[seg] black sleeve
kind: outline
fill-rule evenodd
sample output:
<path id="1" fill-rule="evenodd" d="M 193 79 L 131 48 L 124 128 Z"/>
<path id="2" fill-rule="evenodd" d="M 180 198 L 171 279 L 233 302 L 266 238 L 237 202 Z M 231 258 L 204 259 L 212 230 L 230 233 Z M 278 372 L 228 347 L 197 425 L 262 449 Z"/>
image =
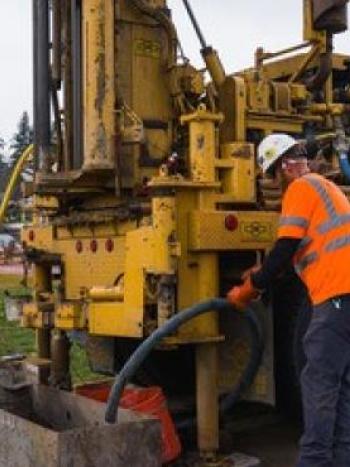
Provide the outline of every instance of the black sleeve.
<path id="1" fill-rule="evenodd" d="M 261 269 L 257 272 L 252 274 L 251 277 L 252 283 L 254 287 L 260 290 L 266 290 L 271 283 L 282 271 L 290 266 L 292 259 L 298 248 L 301 241 L 301 239 L 291 238 L 279 238 L 270 253 L 265 260 Z"/>

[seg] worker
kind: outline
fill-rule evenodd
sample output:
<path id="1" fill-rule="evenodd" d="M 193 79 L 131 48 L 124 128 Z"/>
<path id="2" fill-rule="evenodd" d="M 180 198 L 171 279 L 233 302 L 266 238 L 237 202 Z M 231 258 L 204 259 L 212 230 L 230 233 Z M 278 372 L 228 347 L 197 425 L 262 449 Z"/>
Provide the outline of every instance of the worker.
<path id="1" fill-rule="evenodd" d="M 291 263 L 307 287 L 312 303 L 312 318 L 304 339 L 304 348 L 307 360 L 301 375 L 301 385 L 304 414 L 304 433 L 301 439 L 298 467 L 350 467 L 350 203 L 340 189 L 335 184 L 318 174 L 310 172 L 305 147 L 287 134 L 275 134 L 264 138 L 258 149 L 258 161 L 264 173 L 269 173 L 282 185 L 284 193 L 276 243 L 260 268 L 245 275 L 243 285 L 234 287 L 228 294 L 228 300 L 236 307 L 242 310 L 246 308 L 250 301 L 257 298 Z"/>

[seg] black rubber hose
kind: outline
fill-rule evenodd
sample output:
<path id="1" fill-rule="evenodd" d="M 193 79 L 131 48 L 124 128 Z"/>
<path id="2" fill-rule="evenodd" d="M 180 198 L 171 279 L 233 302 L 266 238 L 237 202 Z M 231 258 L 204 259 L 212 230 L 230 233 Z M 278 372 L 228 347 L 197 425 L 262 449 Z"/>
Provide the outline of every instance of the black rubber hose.
<path id="1" fill-rule="evenodd" d="M 207 44 L 204 36 L 202 31 L 201 30 L 192 8 L 188 0 L 183 0 L 184 5 L 197 36 L 200 42 L 202 50 L 207 48 Z"/>
<path id="2" fill-rule="evenodd" d="M 170 319 L 165 325 L 158 329 L 143 342 L 130 357 L 116 378 L 109 395 L 105 416 L 106 423 L 115 423 L 117 419 L 117 411 L 120 399 L 125 386 L 128 381 L 136 372 L 157 344 L 164 338 L 174 333 L 183 324 L 200 315 L 214 310 L 219 311 L 231 308 L 226 299 L 221 299 L 217 298 L 208 300 L 180 312 Z M 255 375 L 260 364 L 263 346 L 261 346 L 262 339 L 256 317 L 251 314 L 253 313 L 249 311 L 244 314 L 256 329 L 257 343 L 256 351 L 259 347 L 260 356 L 258 358 L 256 352 L 253 352 L 255 361 L 254 366 L 251 358 L 241 382 L 230 397 L 229 406 L 246 387 L 252 376 L 252 372 Z"/>

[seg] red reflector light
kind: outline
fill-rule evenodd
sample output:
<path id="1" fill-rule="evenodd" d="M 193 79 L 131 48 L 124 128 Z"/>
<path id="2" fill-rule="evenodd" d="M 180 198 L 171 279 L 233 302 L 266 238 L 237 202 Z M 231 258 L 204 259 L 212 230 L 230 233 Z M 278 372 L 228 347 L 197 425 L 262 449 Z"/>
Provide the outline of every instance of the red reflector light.
<path id="1" fill-rule="evenodd" d="M 78 254 L 82 253 L 83 249 L 83 244 L 81 240 L 78 240 L 76 243 L 76 251 Z"/>
<path id="2" fill-rule="evenodd" d="M 107 252 L 112 252 L 114 249 L 114 243 L 112 239 L 107 239 L 105 244 L 105 248 Z"/>
<path id="3" fill-rule="evenodd" d="M 225 217 L 225 228 L 230 231 L 235 231 L 238 227 L 238 220 L 236 216 L 232 215 L 229 215 Z"/>
<path id="4" fill-rule="evenodd" d="M 30 230 L 28 234 L 29 241 L 33 242 L 35 238 L 35 232 L 32 230 Z"/>
<path id="5" fill-rule="evenodd" d="M 90 243 L 90 248 L 93 253 L 96 253 L 98 249 L 98 244 L 96 240 L 92 240 Z"/>

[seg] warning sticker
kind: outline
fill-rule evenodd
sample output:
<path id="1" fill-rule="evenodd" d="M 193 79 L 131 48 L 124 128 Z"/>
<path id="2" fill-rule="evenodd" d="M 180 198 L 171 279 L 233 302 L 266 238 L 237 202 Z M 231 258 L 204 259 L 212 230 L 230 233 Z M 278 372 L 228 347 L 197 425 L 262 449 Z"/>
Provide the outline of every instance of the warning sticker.
<path id="1" fill-rule="evenodd" d="M 244 221 L 240 223 L 240 230 L 241 240 L 247 242 L 272 242 L 274 239 L 274 231 L 273 226 L 271 222 L 258 221 L 254 221 L 244 222 Z"/>

